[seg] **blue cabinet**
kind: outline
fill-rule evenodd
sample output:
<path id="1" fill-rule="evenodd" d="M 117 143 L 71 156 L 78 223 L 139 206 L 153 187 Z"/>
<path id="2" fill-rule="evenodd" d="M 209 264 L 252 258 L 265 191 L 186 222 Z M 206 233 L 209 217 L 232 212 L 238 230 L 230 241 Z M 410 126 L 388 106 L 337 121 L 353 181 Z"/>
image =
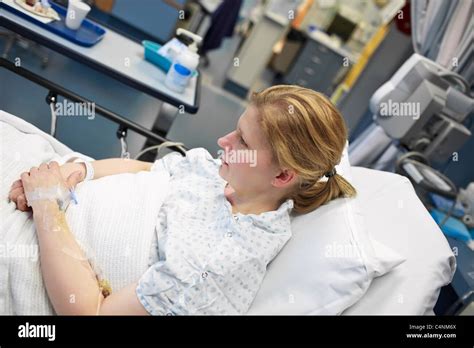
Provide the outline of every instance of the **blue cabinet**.
<path id="1" fill-rule="evenodd" d="M 301 52 L 294 62 L 289 72 L 284 79 L 285 83 L 290 84 L 294 84 L 309 88 L 327 94 L 331 93 L 334 82 L 340 71 L 348 65 L 350 59 L 314 39 L 308 38 Z"/>

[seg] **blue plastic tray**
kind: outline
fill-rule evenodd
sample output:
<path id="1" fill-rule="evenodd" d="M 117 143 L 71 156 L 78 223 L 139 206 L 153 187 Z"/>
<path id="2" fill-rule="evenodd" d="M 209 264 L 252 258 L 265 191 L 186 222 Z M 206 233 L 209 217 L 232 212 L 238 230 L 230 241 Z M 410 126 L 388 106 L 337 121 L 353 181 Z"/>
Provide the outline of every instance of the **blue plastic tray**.
<path id="1" fill-rule="evenodd" d="M 53 21 L 46 24 L 39 21 L 23 12 L 20 11 L 4 3 L 0 3 L 0 6 L 16 15 L 25 19 L 35 24 L 36 25 L 54 33 L 76 44 L 86 47 L 90 47 L 98 43 L 102 39 L 106 32 L 106 30 L 87 18 L 83 21 L 81 26 L 78 30 L 73 30 L 66 27 L 65 20 L 67 13 L 67 9 L 61 6 L 51 2 L 51 7 L 57 12 L 61 19 L 61 21 Z"/>
<path id="2" fill-rule="evenodd" d="M 144 48 L 144 53 L 145 59 L 149 61 L 157 66 L 166 73 L 170 69 L 172 62 L 165 57 L 159 54 L 158 51 L 161 47 L 161 45 L 157 43 L 147 40 L 143 40 L 142 44 Z"/>

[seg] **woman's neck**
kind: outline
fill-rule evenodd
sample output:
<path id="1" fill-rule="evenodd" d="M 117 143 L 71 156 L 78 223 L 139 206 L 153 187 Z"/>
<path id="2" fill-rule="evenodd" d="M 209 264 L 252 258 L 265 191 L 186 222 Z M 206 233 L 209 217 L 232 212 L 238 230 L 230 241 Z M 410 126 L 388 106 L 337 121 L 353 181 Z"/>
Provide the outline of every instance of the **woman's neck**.
<path id="1" fill-rule="evenodd" d="M 231 205 L 233 214 L 239 213 L 244 214 L 255 214 L 257 215 L 269 211 L 277 210 L 279 207 L 277 200 L 265 195 L 260 195 L 249 197 L 243 195 L 239 195 L 228 183 L 224 190 L 224 195 Z"/>

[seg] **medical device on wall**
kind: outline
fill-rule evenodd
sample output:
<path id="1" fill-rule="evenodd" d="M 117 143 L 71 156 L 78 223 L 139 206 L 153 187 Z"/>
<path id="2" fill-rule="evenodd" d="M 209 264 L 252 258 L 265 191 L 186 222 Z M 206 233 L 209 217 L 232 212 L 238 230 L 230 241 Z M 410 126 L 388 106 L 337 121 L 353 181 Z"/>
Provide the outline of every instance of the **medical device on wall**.
<path id="1" fill-rule="evenodd" d="M 392 140 L 392 145 L 405 152 L 396 158 L 395 171 L 409 178 L 419 197 L 430 211 L 432 216 L 446 235 L 459 239 L 463 239 L 474 249 L 474 243 L 468 230 L 470 216 L 466 217 L 468 224 L 463 221 L 464 211 L 459 217 L 456 210 L 460 199 L 460 193 L 452 181 L 440 171 L 432 167 L 431 162 L 441 164 L 455 157 L 456 153 L 471 136 L 470 130 L 463 124 L 471 115 L 474 109 L 474 101 L 470 93 L 470 87 L 462 77 L 417 54 L 413 54 L 393 76 L 390 80 L 383 85 L 375 92 L 370 101 L 370 108 L 374 115 L 374 120 Z M 470 194 L 464 194 L 465 200 L 469 201 Z"/>
<path id="2" fill-rule="evenodd" d="M 474 107 L 474 100 L 469 94 L 469 87 L 462 77 L 417 54 L 413 54 L 394 75 L 390 80 L 383 85 L 375 92 L 370 101 L 370 108 L 374 115 L 375 122 L 381 126 L 386 134 L 410 151 L 415 151 L 421 153 L 430 161 L 442 163 L 450 158 L 461 148 L 471 135 L 471 131 L 462 124 L 470 116 Z M 454 87 L 453 82 L 457 83 L 463 90 L 462 91 Z"/>
<path id="3" fill-rule="evenodd" d="M 471 182 L 465 189 L 461 189 L 458 196 L 458 199 L 461 203 L 464 209 L 464 214 L 462 218 L 463 223 L 469 228 L 474 229 L 474 182 Z"/>

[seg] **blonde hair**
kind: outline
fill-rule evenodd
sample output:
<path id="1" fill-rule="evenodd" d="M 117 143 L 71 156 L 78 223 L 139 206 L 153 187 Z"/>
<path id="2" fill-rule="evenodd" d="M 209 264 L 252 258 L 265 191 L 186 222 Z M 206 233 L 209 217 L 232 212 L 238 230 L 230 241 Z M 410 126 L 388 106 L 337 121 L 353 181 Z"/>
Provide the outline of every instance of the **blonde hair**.
<path id="1" fill-rule="evenodd" d="M 327 181 L 318 181 L 326 174 L 332 172 L 341 159 L 347 137 L 347 129 L 343 118 L 337 109 L 324 95 L 309 89 L 292 85 L 276 85 L 258 93 L 253 93 L 251 97 L 251 104 L 257 109 L 264 134 L 272 150 L 274 159 L 280 167 L 294 170 L 299 175 L 299 183 L 291 192 L 288 198 L 293 199 L 295 213 L 307 213 L 334 199 L 341 197 L 351 197 L 356 194 L 356 190 L 348 181 L 338 174 L 328 177 Z"/>

